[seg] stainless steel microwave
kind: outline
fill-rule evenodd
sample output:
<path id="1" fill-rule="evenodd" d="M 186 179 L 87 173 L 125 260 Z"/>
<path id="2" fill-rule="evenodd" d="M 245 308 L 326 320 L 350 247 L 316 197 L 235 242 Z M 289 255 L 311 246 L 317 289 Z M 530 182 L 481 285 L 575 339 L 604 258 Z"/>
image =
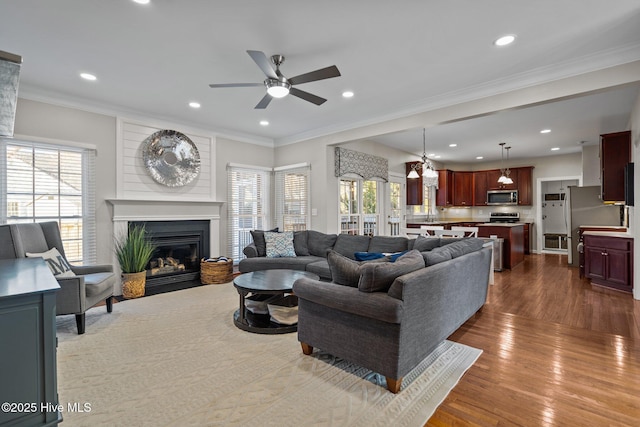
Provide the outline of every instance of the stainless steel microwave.
<path id="1" fill-rule="evenodd" d="M 518 205 L 518 190 L 488 190 L 487 193 L 487 205 Z"/>

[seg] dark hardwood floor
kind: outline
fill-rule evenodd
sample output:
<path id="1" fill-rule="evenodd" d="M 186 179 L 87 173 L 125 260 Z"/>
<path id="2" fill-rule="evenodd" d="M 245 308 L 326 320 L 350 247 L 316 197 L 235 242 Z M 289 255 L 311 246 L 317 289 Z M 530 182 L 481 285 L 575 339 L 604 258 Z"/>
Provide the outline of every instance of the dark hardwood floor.
<path id="1" fill-rule="evenodd" d="M 490 287 L 487 305 L 451 336 L 451 340 L 482 349 L 484 353 L 465 375 L 428 422 L 428 426 L 476 425 L 487 426 L 640 426 L 640 301 L 636 301 L 628 294 L 591 285 L 588 280 L 579 278 L 577 269 L 567 267 L 566 255 L 532 254 L 512 270 L 496 273 L 495 284 Z"/>

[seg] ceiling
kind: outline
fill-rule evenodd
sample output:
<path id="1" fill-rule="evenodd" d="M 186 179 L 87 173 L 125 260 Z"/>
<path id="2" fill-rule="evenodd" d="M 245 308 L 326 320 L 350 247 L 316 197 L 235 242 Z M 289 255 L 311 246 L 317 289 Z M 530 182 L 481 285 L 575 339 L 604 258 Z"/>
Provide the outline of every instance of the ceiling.
<path id="1" fill-rule="evenodd" d="M 233 2 L 152 0 L 145 6 L 129 0 L 96 1 L 0 0 L 3 22 L 0 28 L 0 49 L 23 56 L 19 96 L 89 109 L 148 117 L 201 128 L 262 143 L 280 145 L 426 111 L 449 100 L 466 100 L 640 60 L 640 3 L 636 0 L 540 0 L 533 2 L 486 0 L 373 2 L 364 0 L 307 2 L 288 0 L 237 0 Z M 580 151 L 580 140 L 593 145 L 601 133 L 625 129 L 639 89 L 636 84 L 560 101 L 427 128 L 427 151 L 447 162 L 476 162 L 475 156 L 484 156 L 483 161 L 499 159 L 501 140 L 512 146 L 511 157 L 548 155 L 554 146 L 562 153 Z M 258 50 L 287 57 L 280 69 L 287 78 L 331 65 L 339 67 L 341 77 L 304 84 L 296 87 L 328 99 L 321 107 L 291 96 L 273 100 L 266 110 L 253 109 L 265 92 L 263 87 L 211 89 L 209 83 L 262 82 L 266 77 L 245 51 Z M 422 154 L 422 128 L 368 138 L 410 152 Z M 515 44 L 497 48 L 492 41 L 505 34 L 517 34 Z M 79 79 L 83 71 L 98 76 L 94 82 Z M 348 100 L 340 95 L 348 89 L 356 94 Z M 202 104 L 198 110 L 187 106 L 192 100 Z M 538 134 L 544 127 L 553 130 L 547 135 Z M 269 126 L 260 126 L 260 120 L 269 120 Z"/>

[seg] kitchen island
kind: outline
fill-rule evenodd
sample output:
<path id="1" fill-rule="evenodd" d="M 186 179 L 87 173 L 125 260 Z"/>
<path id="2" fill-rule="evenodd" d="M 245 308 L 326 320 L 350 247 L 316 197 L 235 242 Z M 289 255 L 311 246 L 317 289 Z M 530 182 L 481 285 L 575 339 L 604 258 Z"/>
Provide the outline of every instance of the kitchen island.
<path id="1" fill-rule="evenodd" d="M 524 241 L 524 223 L 485 223 L 476 225 L 479 229 L 478 234 L 479 237 L 488 237 L 495 236 L 504 239 L 503 254 L 503 268 L 511 269 L 520 263 L 524 261 L 525 248 Z"/>

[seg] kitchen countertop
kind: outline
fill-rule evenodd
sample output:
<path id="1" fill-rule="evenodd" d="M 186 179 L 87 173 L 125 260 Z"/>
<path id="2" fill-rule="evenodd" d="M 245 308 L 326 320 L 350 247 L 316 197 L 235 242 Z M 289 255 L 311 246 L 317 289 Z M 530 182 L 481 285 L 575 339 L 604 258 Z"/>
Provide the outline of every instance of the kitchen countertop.
<path id="1" fill-rule="evenodd" d="M 488 226 L 507 227 L 512 227 L 523 226 L 526 224 L 522 222 L 517 222 L 519 223 L 484 223 L 476 225 L 478 226 Z"/>
<path id="2" fill-rule="evenodd" d="M 627 232 L 605 231 L 584 231 L 582 236 L 587 235 L 597 236 L 610 237 L 629 238 L 633 239 L 633 235 L 631 233 Z"/>

